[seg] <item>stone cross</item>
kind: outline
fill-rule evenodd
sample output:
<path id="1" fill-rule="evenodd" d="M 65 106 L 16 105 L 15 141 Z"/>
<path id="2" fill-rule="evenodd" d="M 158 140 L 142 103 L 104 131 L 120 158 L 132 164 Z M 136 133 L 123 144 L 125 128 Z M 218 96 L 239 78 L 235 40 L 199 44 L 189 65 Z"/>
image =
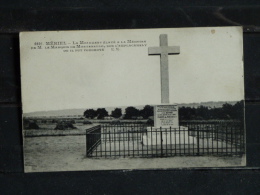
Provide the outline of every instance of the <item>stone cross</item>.
<path id="1" fill-rule="evenodd" d="M 169 55 L 174 54 L 180 54 L 180 47 L 178 46 L 168 46 L 168 43 L 167 34 L 162 34 L 159 36 L 160 42 L 160 47 L 149 47 L 148 50 L 148 54 L 151 55 L 160 55 L 160 62 L 161 82 L 161 103 L 169 103 L 169 80 L 168 61 L 168 53 Z"/>

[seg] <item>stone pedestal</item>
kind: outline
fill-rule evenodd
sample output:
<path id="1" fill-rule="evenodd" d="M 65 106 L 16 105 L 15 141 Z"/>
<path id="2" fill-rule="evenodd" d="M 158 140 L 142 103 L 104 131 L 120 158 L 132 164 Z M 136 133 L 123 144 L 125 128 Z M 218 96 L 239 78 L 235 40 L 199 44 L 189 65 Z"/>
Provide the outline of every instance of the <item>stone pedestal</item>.
<path id="1" fill-rule="evenodd" d="M 158 105 L 154 106 L 154 127 L 148 127 L 147 130 L 147 134 L 143 136 L 143 144 L 146 145 L 159 145 L 164 144 L 162 145 L 174 144 L 172 145 L 179 144 L 191 144 L 196 142 L 195 138 L 189 135 L 188 127 L 179 126 L 178 111 L 178 106 L 176 105 L 172 105 L 166 104 L 168 105 Z"/>

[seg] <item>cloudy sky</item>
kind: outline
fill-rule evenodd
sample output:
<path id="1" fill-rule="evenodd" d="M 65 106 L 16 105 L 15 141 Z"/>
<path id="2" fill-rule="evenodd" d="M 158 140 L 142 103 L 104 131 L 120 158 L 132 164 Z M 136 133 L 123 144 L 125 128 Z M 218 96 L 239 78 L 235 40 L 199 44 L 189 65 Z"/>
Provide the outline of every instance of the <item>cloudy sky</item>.
<path id="1" fill-rule="evenodd" d="M 161 103 L 160 79 L 160 59 L 159 55 L 148 56 L 148 47 L 159 46 L 159 34 L 168 34 L 168 46 L 180 46 L 180 55 L 169 55 L 169 62 L 170 103 L 187 103 L 213 101 L 236 101 L 244 99 L 243 58 L 243 48 L 242 29 L 237 27 L 212 28 L 189 28 L 167 29 L 85 31 L 33 32 L 20 34 L 21 60 L 22 100 L 24 114 L 29 112 L 77 108 L 107 107 L 114 106 L 132 106 Z M 78 41 L 90 42 L 117 41 L 122 42 L 127 40 L 144 41 L 146 45 L 141 47 L 120 47 L 118 51 L 113 51 L 107 47 L 102 51 L 63 52 L 63 49 L 31 49 L 36 42 L 43 42 L 42 48 L 45 48 L 45 43 L 51 41 L 66 42 L 67 47 Z"/>

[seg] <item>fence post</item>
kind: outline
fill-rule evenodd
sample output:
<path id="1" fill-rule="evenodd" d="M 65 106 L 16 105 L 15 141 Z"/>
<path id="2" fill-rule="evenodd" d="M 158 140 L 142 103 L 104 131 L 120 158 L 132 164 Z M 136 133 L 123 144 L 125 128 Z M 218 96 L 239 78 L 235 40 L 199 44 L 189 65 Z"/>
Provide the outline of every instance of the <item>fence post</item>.
<path id="1" fill-rule="evenodd" d="M 228 153 L 228 144 L 227 146 L 228 142 L 228 127 L 226 123 L 226 133 L 225 131 L 226 135 L 226 156 Z"/>
<path id="2" fill-rule="evenodd" d="M 88 155 L 88 148 L 87 143 L 88 145 L 87 136 L 87 129 L 86 131 L 86 158 Z"/>
<path id="3" fill-rule="evenodd" d="M 197 155 L 201 154 L 200 153 L 200 150 L 199 143 L 200 145 L 199 140 L 199 135 L 200 137 L 199 132 L 199 126 L 197 126 Z"/>
<path id="4" fill-rule="evenodd" d="M 129 146 L 130 148 L 129 143 L 129 139 L 130 135 L 129 134 L 129 129 L 127 132 L 128 139 L 127 137 L 128 143 L 128 156 L 130 156 L 130 149 Z"/>
<path id="5" fill-rule="evenodd" d="M 232 149 L 233 145 L 233 127 L 232 125 L 230 129 L 231 133 L 230 131 L 231 136 L 230 134 L 231 144 L 231 155 L 233 152 L 233 147 Z"/>
<path id="6" fill-rule="evenodd" d="M 217 146 L 217 156 L 218 154 L 218 150 L 219 146 L 218 148 L 219 137 L 218 139 L 219 132 L 219 128 L 218 127 L 220 126 L 216 125 L 216 130 L 215 131 L 216 133 L 215 138 L 216 136 Z"/>
<path id="7" fill-rule="evenodd" d="M 109 143 L 110 149 L 109 147 L 110 151 L 110 158 L 111 156 L 111 140 L 110 129 L 109 132 Z"/>
<path id="8" fill-rule="evenodd" d="M 162 131 L 160 126 L 160 131 L 161 145 L 161 157 L 163 157 L 163 144 Z"/>

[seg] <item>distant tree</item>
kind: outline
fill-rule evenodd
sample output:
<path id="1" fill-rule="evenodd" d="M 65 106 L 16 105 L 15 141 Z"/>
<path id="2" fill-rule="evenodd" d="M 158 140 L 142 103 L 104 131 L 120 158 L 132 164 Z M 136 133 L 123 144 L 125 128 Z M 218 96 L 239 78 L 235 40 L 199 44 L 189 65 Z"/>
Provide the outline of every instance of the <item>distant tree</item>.
<path id="1" fill-rule="evenodd" d="M 233 106 L 230 104 L 226 103 L 222 105 L 222 111 L 223 119 L 231 119 L 234 114 L 233 115 L 234 110 L 233 112 Z"/>
<path id="2" fill-rule="evenodd" d="M 154 111 L 152 106 L 148 105 L 146 105 L 141 111 L 140 109 L 140 115 L 145 119 L 149 119 L 147 118 L 154 115 Z"/>
<path id="3" fill-rule="evenodd" d="M 194 120 L 196 116 L 196 110 L 195 108 L 187 107 L 180 107 L 179 110 L 179 116 L 180 120 Z"/>
<path id="4" fill-rule="evenodd" d="M 237 102 L 233 107 L 234 112 L 233 110 L 233 116 L 234 118 L 239 120 L 243 122 L 244 120 L 244 101 L 241 101 Z"/>
<path id="5" fill-rule="evenodd" d="M 125 114 L 124 118 L 127 119 L 132 119 L 137 117 L 138 116 L 139 116 L 140 111 L 134 107 L 127 107 L 125 110 Z"/>
<path id="6" fill-rule="evenodd" d="M 217 108 L 216 107 L 209 109 L 210 120 L 211 119 L 223 119 L 223 115 L 222 108 Z"/>
<path id="7" fill-rule="evenodd" d="M 97 116 L 97 111 L 96 111 L 93 109 L 88 109 L 84 112 L 83 116 L 84 114 L 85 118 L 89 118 L 92 119 Z"/>
<path id="8" fill-rule="evenodd" d="M 118 118 L 122 116 L 122 109 L 118 108 L 116 108 L 111 112 L 111 116 L 115 118 Z"/>
<path id="9" fill-rule="evenodd" d="M 228 119 L 244 121 L 244 103 L 243 101 L 239 101 L 234 105 L 227 103 L 223 104 L 222 107 L 217 107 L 219 108 L 213 107 L 214 108 L 204 106 L 200 106 L 196 108 L 184 107 L 180 107 L 179 110 L 179 116 L 180 120 L 204 120 L 215 119 L 226 120 Z"/>
<path id="10" fill-rule="evenodd" d="M 105 108 L 99 108 L 99 110 L 98 108 L 96 112 L 97 114 L 97 118 L 100 119 L 104 119 L 104 117 L 108 116 L 108 113 Z"/>
<path id="11" fill-rule="evenodd" d="M 210 118 L 209 111 L 208 107 L 202 106 L 203 105 L 199 106 L 196 110 L 196 119 L 200 120 L 205 119 L 203 120 L 208 120 Z"/>

